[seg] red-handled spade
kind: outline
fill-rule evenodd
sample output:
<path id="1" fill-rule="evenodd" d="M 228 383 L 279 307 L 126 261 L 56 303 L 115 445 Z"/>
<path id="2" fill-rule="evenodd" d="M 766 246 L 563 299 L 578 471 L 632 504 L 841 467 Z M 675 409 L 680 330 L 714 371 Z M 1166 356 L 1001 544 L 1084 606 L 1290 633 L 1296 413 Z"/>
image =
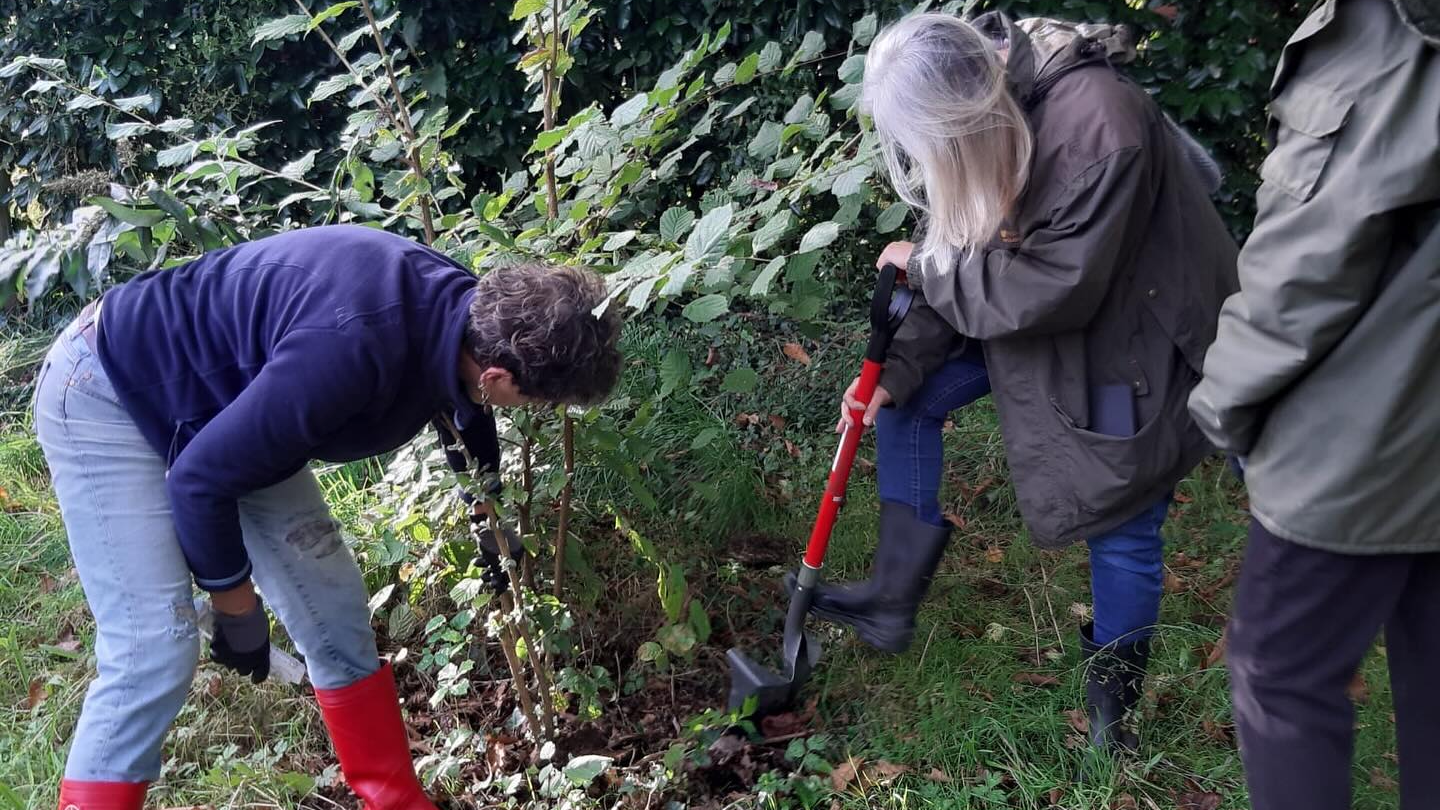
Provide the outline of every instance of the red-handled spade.
<path id="1" fill-rule="evenodd" d="M 844 430 L 797 579 L 785 623 L 782 650 L 783 675 L 763 666 L 736 647 L 726 652 L 732 675 L 728 703 L 730 710 L 741 710 L 754 699 L 753 716 L 771 714 L 791 705 L 821 655 L 818 641 L 804 628 L 836 518 L 842 503 L 863 429 L 862 417 L 877 388 L 890 342 L 910 308 L 914 293 L 904 284 L 904 271 L 889 263 L 880 271 L 870 308 L 871 333 L 856 392 L 860 407 L 852 410 L 850 423 Z"/>

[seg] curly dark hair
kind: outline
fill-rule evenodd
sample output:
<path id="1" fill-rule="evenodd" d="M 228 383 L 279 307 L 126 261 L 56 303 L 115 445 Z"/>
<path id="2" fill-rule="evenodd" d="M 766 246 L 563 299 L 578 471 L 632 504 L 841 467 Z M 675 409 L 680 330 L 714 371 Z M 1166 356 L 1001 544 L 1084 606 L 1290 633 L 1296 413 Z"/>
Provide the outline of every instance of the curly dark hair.
<path id="1" fill-rule="evenodd" d="M 490 271 L 478 280 L 468 322 L 465 347 L 482 367 L 497 367 L 509 370 L 522 394 L 549 403 L 590 404 L 605 398 L 617 384 L 622 360 L 617 345 L 622 323 L 615 307 L 608 307 L 601 316 L 592 313 L 607 297 L 604 281 L 591 270 L 576 267 L 523 264 Z"/>

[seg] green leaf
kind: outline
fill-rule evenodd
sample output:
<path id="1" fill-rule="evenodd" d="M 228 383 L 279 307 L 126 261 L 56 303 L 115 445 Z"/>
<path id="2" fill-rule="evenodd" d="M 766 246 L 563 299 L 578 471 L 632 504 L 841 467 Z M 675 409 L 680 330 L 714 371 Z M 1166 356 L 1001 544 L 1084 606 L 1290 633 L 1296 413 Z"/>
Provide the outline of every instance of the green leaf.
<path id="1" fill-rule="evenodd" d="M 784 71 L 787 75 L 795 69 L 799 63 L 815 58 L 823 51 L 826 43 L 823 35 L 815 31 L 809 31 L 805 35 L 799 48 L 792 56 Z"/>
<path id="2" fill-rule="evenodd" d="M 295 180 L 300 180 L 313 168 L 318 150 L 311 150 L 301 157 L 287 164 L 280 170 L 280 174 L 288 179 Z"/>
<path id="3" fill-rule="evenodd" d="M 613 761 L 611 757 L 599 755 L 585 755 L 572 758 L 563 770 L 564 775 L 570 782 L 578 787 L 587 786 L 608 768 Z"/>
<path id="4" fill-rule="evenodd" d="M 810 94 L 804 94 L 794 102 L 783 118 L 783 123 L 788 125 L 803 123 L 809 118 L 814 109 L 815 100 Z"/>
<path id="5" fill-rule="evenodd" d="M 865 54 L 854 54 L 846 59 L 839 68 L 837 74 L 840 79 L 847 84 L 858 84 L 863 80 L 865 64 Z"/>
<path id="6" fill-rule="evenodd" d="M 792 226 L 794 216 L 787 210 L 783 210 L 768 219 L 755 234 L 752 241 L 752 248 L 755 253 L 762 253 L 781 240 Z"/>
<path id="7" fill-rule="evenodd" d="M 663 647 L 658 643 L 654 641 L 647 641 L 640 646 L 637 652 L 637 657 L 641 660 L 647 662 L 655 662 L 665 655 Z"/>
<path id="8" fill-rule="evenodd" d="M 759 98 L 751 96 L 733 107 L 725 116 L 725 120 L 730 120 L 739 116 L 749 109 Z"/>
<path id="9" fill-rule="evenodd" d="M 661 645 L 672 654 L 680 656 L 687 656 L 694 650 L 697 640 L 695 631 L 687 624 L 672 624 L 662 627 L 656 634 Z"/>
<path id="10" fill-rule="evenodd" d="M 861 85 L 857 83 L 846 85 L 830 95 L 828 102 L 832 109 L 842 112 L 848 111 L 853 108 L 858 101 L 861 93 Z"/>
<path id="11" fill-rule="evenodd" d="M 164 168 L 178 166 L 190 162 L 196 155 L 198 148 L 198 144 L 191 142 L 187 142 L 160 151 L 156 156 L 157 166 Z"/>
<path id="12" fill-rule="evenodd" d="M 521 20 L 531 15 L 541 12 L 546 8 L 547 0 L 517 0 L 511 11 L 510 18 L 513 21 Z"/>
<path id="13" fill-rule="evenodd" d="M 877 32 L 878 24 L 878 19 L 876 14 L 872 12 L 861 17 L 852 27 L 852 38 L 857 46 L 868 47 Z"/>
<path id="14" fill-rule="evenodd" d="M 712 632 L 712 628 L 704 607 L 698 599 L 692 599 L 689 606 L 689 624 L 695 633 L 698 644 L 702 645 L 708 642 Z"/>
<path id="15" fill-rule="evenodd" d="M 313 16 L 310 20 L 307 27 L 306 31 L 312 31 L 331 19 L 343 14 L 347 10 L 358 6 L 359 2 L 350 1 L 352 2 L 342 2 L 334 4 Z"/>
<path id="16" fill-rule="evenodd" d="M 677 564 L 671 564 L 661 568 L 661 574 L 659 578 L 659 595 L 662 607 L 669 621 L 677 622 L 681 619 L 684 603 L 688 590 L 683 567 Z M 681 653 L 686 651 L 670 648 L 672 652 Z"/>
<path id="17" fill-rule="evenodd" d="M 349 73 L 342 73 L 319 82 L 312 91 L 307 104 L 312 104 L 330 98 L 354 85 L 354 77 Z"/>
<path id="18" fill-rule="evenodd" d="M 779 43 L 772 41 L 766 44 L 759 53 L 758 66 L 759 71 L 768 73 L 780 67 L 783 59 L 783 49 Z"/>
<path id="19" fill-rule="evenodd" d="M 395 584 L 393 583 L 380 589 L 368 602 L 369 613 L 373 617 L 378 610 L 382 607 L 392 594 L 395 589 Z"/>
<path id="20" fill-rule="evenodd" d="M 865 182 L 871 175 L 871 168 L 863 163 L 852 167 L 837 178 L 831 188 L 831 192 L 838 198 L 844 198 L 861 193 L 865 187 Z"/>
<path id="21" fill-rule="evenodd" d="M 748 151 L 751 156 L 761 160 L 772 160 L 777 157 L 782 141 L 783 127 L 779 122 L 767 121 L 761 127 L 759 131 L 748 146 Z"/>
<path id="22" fill-rule="evenodd" d="M 263 42 L 270 41 L 305 32 L 308 30 L 310 19 L 307 14 L 294 14 L 266 22 L 257 27 L 253 34 L 252 47 Z"/>
<path id="23" fill-rule="evenodd" d="M 696 263 L 708 263 L 717 261 L 729 247 L 728 231 L 733 215 L 733 206 L 727 204 L 714 208 L 703 216 L 691 232 L 685 246 L 685 258 Z"/>
<path id="24" fill-rule="evenodd" d="M 818 250 L 831 244 L 838 236 L 840 229 L 839 225 L 833 222 L 824 222 L 816 225 L 809 230 L 802 239 L 798 252 L 806 253 Z"/>
<path id="25" fill-rule="evenodd" d="M 171 134 L 179 133 L 194 127 L 194 121 L 189 118 L 179 118 L 175 119 L 168 119 L 158 124 L 157 129 L 164 133 Z"/>
<path id="26" fill-rule="evenodd" d="M 690 210 L 678 207 L 674 207 L 666 211 L 660 218 L 659 229 L 661 238 L 668 242 L 678 243 L 680 239 L 690 228 L 695 221 L 695 214 Z"/>
<path id="27" fill-rule="evenodd" d="M 689 383 L 692 373 L 692 369 L 688 355 L 682 349 L 672 348 L 666 353 L 661 362 L 659 373 L 661 385 L 660 397 L 665 397 Z"/>
<path id="28" fill-rule="evenodd" d="M 753 392 L 758 384 L 759 376 L 753 369 L 746 367 L 733 369 L 726 374 L 721 386 L 721 390 L 728 393 L 747 394 Z"/>
<path id="29" fill-rule="evenodd" d="M 297 202 L 325 199 L 327 195 L 319 192 L 305 191 L 291 194 L 286 197 L 279 202 L 276 208 L 277 214 Z"/>
<path id="30" fill-rule="evenodd" d="M 658 283 L 662 280 L 663 276 L 655 276 L 641 281 L 631 288 L 626 304 L 630 308 L 637 310 L 643 309 L 649 302 L 651 294 Z"/>
<path id="31" fill-rule="evenodd" d="M 44 94 L 57 87 L 61 86 L 65 83 L 59 80 L 43 79 L 37 79 L 22 93 L 22 97 L 31 93 Z"/>
<path id="32" fill-rule="evenodd" d="M 106 137 L 112 140 L 119 140 L 134 137 L 145 134 L 153 130 L 153 126 L 145 122 L 123 122 L 106 124 Z"/>
<path id="33" fill-rule="evenodd" d="M 163 211 L 153 210 L 141 210 L 127 206 L 106 197 L 92 197 L 87 200 L 89 204 L 98 206 L 117 219 L 128 224 L 138 227 L 152 227 L 165 219 L 167 215 Z"/>
<path id="34" fill-rule="evenodd" d="M 899 201 L 891 205 L 876 218 L 876 231 L 881 234 L 891 233 L 902 225 L 909 211 L 908 205 Z"/>
<path id="35" fill-rule="evenodd" d="M 701 430 L 692 441 L 690 449 L 693 452 L 701 450 L 708 446 L 723 434 L 722 429 L 712 427 Z"/>
<path id="36" fill-rule="evenodd" d="M 787 257 L 778 257 L 771 260 L 756 278 L 752 284 L 750 294 L 754 296 L 764 296 L 768 294 L 771 283 L 785 268 L 787 261 Z"/>
<path id="37" fill-rule="evenodd" d="M 710 46 L 710 52 L 713 53 L 720 51 L 728 42 L 732 29 L 732 23 L 728 19 L 715 33 Z"/>
<path id="38" fill-rule="evenodd" d="M 184 204 L 167 192 L 161 189 L 155 188 L 147 192 L 147 197 L 174 220 L 179 230 L 188 240 L 197 245 L 203 244 L 203 239 L 199 231 L 194 225 Z"/>
<path id="39" fill-rule="evenodd" d="M 610 123 L 616 127 L 624 127 L 633 123 L 643 115 L 650 103 L 648 95 L 641 93 L 631 98 L 613 110 L 610 116 Z"/>
<path id="40" fill-rule="evenodd" d="M 738 71 L 738 66 L 733 62 L 728 62 L 716 70 L 712 78 L 713 82 L 718 85 L 727 85 L 733 83 Z"/>
<path id="41" fill-rule="evenodd" d="M 85 93 L 81 93 L 67 101 L 65 107 L 65 111 L 74 112 L 94 108 L 103 104 L 103 99 L 91 94 Z"/>
<path id="42" fill-rule="evenodd" d="M 387 623 L 388 634 L 390 638 L 399 641 L 403 641 L 407 639 L 420 629 L 420 618 L 407 602 L 402 601 L 396 604 L 389 612 Z"/>
<path id="43" fill-rule="evenodd" d="M 604 244 L 602 250 L 606 252 L 611 252 L 619 249 L 629 244 L 636 237 L 637 232 L 633 230 L 627 230 L 611 234 Z"/>
<path id="44" fill-rule="evenodd" d="M 140 95 L 116 99 L 111 102 L 122 111 L 129 112 L 134 112 L 138 110 L 145 109 L 154 103 L 154 97 L 148 93 Z"/>
<path id="45" fill-rule="evenodd" d="M 682 315 L 689 320 L 696 323 L 704 323 L 712 321 L 728 312 L 729 308 L 729 300 L 722 294 L 710 294 L 699 298 L 686 305 L 682 311 Z"/>
<path id="46" fill-rule="evenodd" d="M 760 55 L 757 53 L 753 53 L 742 61 L 736 71 L 734 78 L 735 83 L 741 85 L 748 84 L 755 76 L 758 70 L 760 62 Z"/>

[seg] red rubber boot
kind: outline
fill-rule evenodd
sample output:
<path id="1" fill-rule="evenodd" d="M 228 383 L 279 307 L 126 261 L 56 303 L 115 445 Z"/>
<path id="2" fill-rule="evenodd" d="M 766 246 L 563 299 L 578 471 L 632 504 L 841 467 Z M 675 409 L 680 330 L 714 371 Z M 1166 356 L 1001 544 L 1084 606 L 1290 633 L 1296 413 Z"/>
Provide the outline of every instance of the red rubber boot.
<path id="1" fill-rule="evenodd" d="M 80 781 L 62 780 L 59 799 L 59 810 L 142 810 L 147 789 L 147 783 L 135 783 Z"/>
<path id="2" fill-rule="evenodd" d="M 367 810 L 438 810 L 420 788 L 410 754 L 406 729 L 401 714 L 391 665 L 387 662 L 374 674 L 350 686 L 331 690 L 316 690 L 316 696 L 346 781 L 354 792 L 362 799 Z"/>

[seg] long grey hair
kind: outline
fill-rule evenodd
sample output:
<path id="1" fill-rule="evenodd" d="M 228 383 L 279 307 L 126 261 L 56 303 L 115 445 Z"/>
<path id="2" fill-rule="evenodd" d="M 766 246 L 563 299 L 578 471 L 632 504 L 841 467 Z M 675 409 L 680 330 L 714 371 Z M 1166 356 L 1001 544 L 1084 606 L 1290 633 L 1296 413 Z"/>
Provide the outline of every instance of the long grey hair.
<path id="1" fill-rule="evenodd" d="M 1004 62 L 994 43 L 968 23 L 950 14 L 928 13 L 908 16 L 879 33 L 868 55 L 860 106 L 875 122 L 889 179 L 902 199 L 923 214 L 923 240 L 917 249 L 927 273 L 952 273 L 962 255 L 991 239 L 1022 193 L 1028 177 L 1033 141 L 1024 113 L 1007 86 Z"/>

